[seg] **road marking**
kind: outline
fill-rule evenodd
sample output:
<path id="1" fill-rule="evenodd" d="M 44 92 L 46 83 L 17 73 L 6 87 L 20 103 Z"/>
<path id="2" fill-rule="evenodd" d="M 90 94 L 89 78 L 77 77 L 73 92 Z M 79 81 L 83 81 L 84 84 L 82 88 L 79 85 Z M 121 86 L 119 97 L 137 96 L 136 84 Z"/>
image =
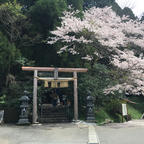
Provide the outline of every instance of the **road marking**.
<path id="1" fill-rule="evenodd" d="M 95 127 L 93 124 L 89 124 L 88 133 L 88 144 L 100 144 L 100 142 L 98 136 L 96 132 Z"/>
<path id="2" fill-rule="evenodd" d="M 9 144 L 9 141 L 4 139 L 1 139 L 0 137 L 0 144 Z"/>

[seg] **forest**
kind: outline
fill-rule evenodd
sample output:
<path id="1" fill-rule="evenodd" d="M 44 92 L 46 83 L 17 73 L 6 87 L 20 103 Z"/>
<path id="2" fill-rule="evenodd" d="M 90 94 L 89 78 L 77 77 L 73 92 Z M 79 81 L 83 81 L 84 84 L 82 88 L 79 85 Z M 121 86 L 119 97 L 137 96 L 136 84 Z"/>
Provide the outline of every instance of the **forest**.
<path id="1" fill-rule="evenodd" d="M 143 53 L 144 55 L 144 15 L 141 19 L 134 15 L 131 9 L 127 7 L 123 9 L 113 0 L 0 0 L 0 109 L 11 109 L 8 111 L 19 109 L 19 99 L 23 94 L 24 90 L 28 90 L 30 99 L 32 99 L 33 79 L 33 74 L 30 72 L 26 72 L 22 71 L 21 66 L 27 66 L 77 68 L 88 68 L 88 72 L 84 74 L 78 74 L 79 115 L 80 119 L 85 119 L 86 103 L 86 98 L 88 95 L 88 91 L 90 91 L 95 100 L 95 116 L 98 123 L 104 122 L 107 119 L 118 122 L 121 122 L 121 114 L 120 110 L 121 103 L 126 103 L 129 98 L 128 106 L 129 110 L 129 114 L 131 118 L 140 118 L 144 110 L 143 104 L 144 86 L 143 76 L 144 64 Z M 39 83 L 38 92 L 39 104 L 45 92 L 50 90 L 43 87 L 42 83 Z M 62 90 L 62 92 L 71 96 L 73 95 L 73 90 L 72 85 L 68 88 Z M 51 73 L 45 73 L 45 75 L 51 75 Z M 132 104 L 133 102 L 137 104 Z"/>

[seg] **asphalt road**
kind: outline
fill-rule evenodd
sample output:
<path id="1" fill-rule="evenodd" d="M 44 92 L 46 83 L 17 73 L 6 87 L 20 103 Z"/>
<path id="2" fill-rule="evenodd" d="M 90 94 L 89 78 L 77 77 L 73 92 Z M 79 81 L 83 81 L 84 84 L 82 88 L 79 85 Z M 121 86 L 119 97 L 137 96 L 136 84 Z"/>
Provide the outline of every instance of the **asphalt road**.
<path id="1" fill-rule="evenodd" d="M 89 124 L 84 125 L 86 124 L 81 123 L 79 124 L 68 123 L 64 124 L 51 124 L 36 126 L 22 126 L 8 125 L 0 126 L 0 144 L 87 144 L 88 140 L 88 126 Z M 96 132 L 100 140 L 100 144 L 144 144 L 144 121 L 131 121 L 126 123 L 120 124 L 110 124 L 103 126 L 95 126 L 96 130 Z"/>
<path id="2" fill-rule="evenodd" d="M 133 121 L 131 122 L 130 122 L 122 124 L 111 124 L 104 126 L 96 126 L 96 130 L 100 140 L 100 144 L 144 144 L 144 121 Z"/>

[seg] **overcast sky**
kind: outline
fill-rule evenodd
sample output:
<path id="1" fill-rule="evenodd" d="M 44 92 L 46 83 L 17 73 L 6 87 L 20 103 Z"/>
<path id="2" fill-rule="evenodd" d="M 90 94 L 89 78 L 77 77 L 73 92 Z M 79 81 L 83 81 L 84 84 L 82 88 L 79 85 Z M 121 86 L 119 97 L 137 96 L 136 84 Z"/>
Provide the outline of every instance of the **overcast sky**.
<path id="1" fill-rule="evenodd" d="M 133 11 L 136 16 L 140 17 L 141 15 L 144 11 L 144 0 L 116 0 L 116 1 L 122 8 L 126 6 L 130 7 Z"/>

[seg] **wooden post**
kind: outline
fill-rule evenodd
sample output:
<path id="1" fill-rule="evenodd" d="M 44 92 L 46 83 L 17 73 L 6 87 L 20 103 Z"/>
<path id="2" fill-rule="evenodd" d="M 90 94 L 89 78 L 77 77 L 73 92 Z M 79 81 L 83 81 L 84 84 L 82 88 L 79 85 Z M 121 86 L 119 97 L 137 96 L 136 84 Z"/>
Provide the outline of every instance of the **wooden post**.
<path id="1" fill-rule="evenodd" d="M 37 110 L 37 79 L 38 71 L 36 70 L 34 70 L 34 75 L 33 88 L 33 123 L 37 123 L 37 117 L 38 119 Z"/>
<path id="2" fill-rule="evenodd" d="M 77 121 L 78 119 L 78 97 L 77 84 L 77 72 L 73 72 L 74 80 L 74 120 Z"/>

